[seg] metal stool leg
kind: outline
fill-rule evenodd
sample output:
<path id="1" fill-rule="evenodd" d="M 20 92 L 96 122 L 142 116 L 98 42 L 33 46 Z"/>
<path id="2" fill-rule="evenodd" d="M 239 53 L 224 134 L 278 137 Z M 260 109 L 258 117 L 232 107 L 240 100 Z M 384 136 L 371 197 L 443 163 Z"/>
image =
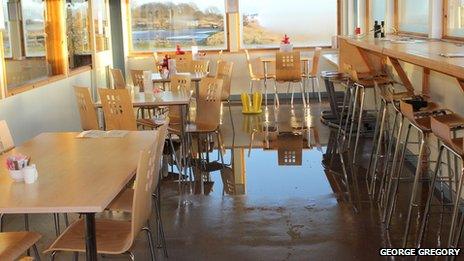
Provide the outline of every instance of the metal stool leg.
<path id="1" fill-rule="evenodd" d="M 374 156 L 377 149 L 377 144 L 374 142 L 378 139 L 381 122 L 382 116 L 382 109 L 379 109 L 377 113 L 376 122 L 374 130 L 373 143 L 370 156 L 369 161 L 368 167 L 366 173 L 366 182 L 368 189 L 368 193 L 370 193 L 370 188 L 369 179 L 372 179 L 372 175 L 371 172 L 375 158 Z"/>
<path id="2" fill-rule="evenodd" d="M 364 104 L 365 96 L 365 88 L 361 86 L 360 87 L 361 91 L 359 115 L 358 117 L 357 130 L 356 134 L 355 145 L 353 153 L 353 157 L 352 164 L 355 164 L 356 162 L 358 146 L 359 146 L 359 141 L 361 129 L 361 127 L 363 119 Z"/>
<path id="3" fill-rule="evenodd" d="M 400 176 L 402 172 L 402 168 L 404 163 L 404 158 L 409 140 L 411 129 L 411 125 L 409 124 L 407 132 L 405 141 L 403 145 L 402 152 L 400 155 L 400 162 L 398 170 L 392 169 L 391 176 L 392 181 L 390 182 L 394 182 L 392 194 L 394 195 L 387 194 L 387 200 L 386 211 L 388 211 L 387 217 L 386 220 L 386 228 L 389 229 L 390 224 L 392 216 L 392 214 L 396 204 L 396 200 L 398 192 L 399 182 Z M 396 177 L 395 175 L 396 172 Z"/>
<path id="4" fill-rule="evenodd" d="M 397 122 L 398 117 L 398 113 L 395 113 L 395 115 L 393 125 L 391 130 L 390 131 L 390 136 L 388 139 L 388 145 L 384 162 L 385 162 L 383 169 L 381 173 L 382 174 L 381 183 L 379 188 L 379 192 L 378 203 L 379 201 L 381 207 L 383 207 L 382 203 L 385 192 L 385 184 L 388 177 L 387 172 L 388 174 L 388 167 L 390 162 L 390 158 L 393 147 L 393 137 L 395 130 Z"/>
<path id="5" fill-rule="evenodd" d="M 418 132 L 420 133 L 420 145 L 418 159 L 419 159 L 417 165 L 414 178 L 412 191 L 411 192 L 409 207 L 406 221 L 406 225 L 403 238 L 403 248 L 405 248 L 407 244 L 408 239 L 410 230 L 410 226 L 412 215 L 413 208 L 416 207 L 416 197 L 418 189 L 420 176 L 421 176 L 422 168 L 422 157 L 424 153 L 424 150 L 427 136 L 422 132 Z"/>
<path id="6" fill-rule="evenodd" d="M 355 84 L 355 88 L 354 101 L 352 107 L 352 114 L 350 122 L 350 128 L 348 136 L 348 148 L 351 148 L 351 142 L 354 125 L 356 121 L 356 108 L 358 103 L 359 89 L 359 85 Z M 361 113 L 363 112 L 358 112 Z"/>
<path id="7" fill-rule="evenodd" d="M 464 171 L 464 166 L 461 166 L 461 173 L 458 188 L 456 195 L 457 195 L 453 209 L 453 212 L 451 222 L 450 230 L 448 239 L 448 243 L 447 247 L 449 248 L 453 247 L 453 245 L 455 241 L 453 241 L 454 235 L 456 232 L 456 220 L 458 216 L 460 209 L 459 211 L 459 206 L 461 199 L 462 188 L 464 181 L 464 175 L 463 177 Z"/>
<path id="8" fill-rule="evenodd" d="M 377 177 L 377 169 L 378 159 L 380 155 L 382 145 L 382 141 L 384 130 L 387 107 L 385 103 L 382 102 L 380 106 L 381 106 L 380 110 L 381 112 L 380 125 L 377 143 L 376 148 L 376 150 L 373 161 L 374 159 L 372 170 L 372 174 L 368 173 L 371 177 L 370 187 L 369 185 L 368 191 L 370 195 L 374 195 L 375 193 L 375 188 Z"/>
<path id="9" fill-rule="evenodd" d="M 439 153 L 438 155 L 436 164 L 435 169 L 431 178 L 430 187 L 428 194 L 424 212 L 416 244 L 417 248 L 420 248 L 421 245 L 424 237 L 430 211 L 432 198 L 434 193 L 434 189 L 438 172 L 440 168 L 442 155 L 443 153 L 444 147 L 440 145 Z"/>

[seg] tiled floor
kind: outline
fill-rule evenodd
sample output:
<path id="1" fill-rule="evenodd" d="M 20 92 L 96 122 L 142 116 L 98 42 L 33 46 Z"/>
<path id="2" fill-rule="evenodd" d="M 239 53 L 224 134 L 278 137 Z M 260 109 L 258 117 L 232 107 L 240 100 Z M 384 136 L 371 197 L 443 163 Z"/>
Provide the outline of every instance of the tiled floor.
<path id="1" fill-rule="evenodd" d="M 282 105 L 279 111 L 275 113 L 270 108 L 268 125 L 264 116 L 242 116 L 239 106 L 232 106 L 235 129 L 235 136 L 232 130 L 228 110 L 224 109 L 222 132 L 227 150 L 226 163 L 230 162 L 232 151 L 234 156 L 233 182 L 236 186 L 234 195 L 223 195 L 223 183 L 219 172 L 211 173 L 210 193 L 206 195 L 179 194 L 177 184 L 167 181 L 162 182 L 162 211 L 170 260 L 374 260 L 381 259 L 378 254 L 379 248 L 392 245 L 400 246 L 406 197 L 399 197 L 400 206 L 393 219 L 392 230 L 388 234 L 383 228 L 376 203 L 369 200 L 366 191 L 363 167 L 356 167 L 350 175 L 351 201 L 349 202 L 340 178 L 336 173 L 325 169 L 321 163 L 328 145 L 330 130 L 319 122 L 320 111 L 328 109 L 328 104 L 313 103 L 308 111 L 298 106 L 292 111 L 288 105 Z M 305 143 L 300 166 L 278 165 L 278 150 L 288 143 L 279 143 L 275 130 L 282 132 L 298 132 Z M 30 228 L 45 235 L 38 247 L 42 250 L 54 239 L 54 233 L 51 215 L 32 215 Z M 148 260 L 148 250 L 145 236 L 140 235 L 134 248 L 137 260 Z M 22 229 L 22 216 L 8 214 L 5 225 L 7 231 Z M 369 147 L 366 142 L 360 163 L 368 159 Z M 71 260 L 71 254 L 59 254 L 57 260 Z M 104 214 L 119 218 L 127 218 L 119 213 Z M 157 257 L 163 260 L 160 250 Z M 77 215 L 71 215 L 71 219 L 76 219 Z M 252 146 L 249 156 L 250 140 Z M 255 136 L 251 142 L 251 133 Z M 334 170 L 339 171 L 335 163 Z M 401 189 L 409 189 L 402 185 Z"/>

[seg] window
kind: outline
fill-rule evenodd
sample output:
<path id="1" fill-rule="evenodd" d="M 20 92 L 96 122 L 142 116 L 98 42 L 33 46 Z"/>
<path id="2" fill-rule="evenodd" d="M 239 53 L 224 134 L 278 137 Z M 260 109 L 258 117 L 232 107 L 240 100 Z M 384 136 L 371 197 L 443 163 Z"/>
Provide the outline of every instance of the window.
<path id="1" fill-rule="evenodd" d="M 92 62 L 91 58 L 90 31 L 90 26 L 88 12 L 89 8 L 88 1 L 84 0 L 72 0 L 66 2 L 66 24 L 68 40 L 68 50 L 69 68 L 71 69 L 91 64 Z"/>
<path id="2" fill-rule="evenodd" d="M 108 0 L 96 0 L 92 1 L 93 9 L 92 7 L 93 13 L 94 24 L 95 32 L 95 36 L 96 48 L 95 48 L 97 52 L 109 50 L 109 37 L 108 37 L 110 33 L 109 29 L 108 12 Z"/>
<path id="3" fill-rule="evenodd" d="M 448 5 L 446 11 L 446 30 L 445 35 L 455 37 L 464 37 L 464 1 L 458 0 L 449 0 L 447 1 Z"/>
<path id="4" fill-rule="evenodd" d="M 283 2 L 279 0 L 254 1 L 244 0 L 240 2 L 240 12 L 242 19 L 242 47 L 247 48 L 271 48 L 279 46 L 282 39 L 285 33 L 290 37 L 290 41 L 297 47 L 318 46 L 331 46 L 331 37 L 337 35 L 337 0 L 288 0 Z"/>
<path id="5" fill-rule="evenodd" d="M 159 51 L 174 50 L 177 44 L 181 45 L 183 49 L 190 49 L 191 46 L 199 46 L 200 49 L 226 49 L 225 20 L 225 11 L 224 0 L 203 0 L 194 2 L 190 0 L 135 0 L 130 1 L 131 15 L 131 29 L 132 51 Z"/>
<path id="6" fill-rule="evenodd" d="M 10 32 L 8 18 L 8 5 L 7 1 L 3 1 L 3 7 L 4 21 L 4 25 L 5 29 L 3 32 L 3 38 L 4 56 L 7 58 L 11 58 L 12 56 L 11 47 L 10 36 Z"/>
<path id="7" fill-rule="evenodd" d="M 429 5 L 428 1 L 420 0 L 397 0 L 398 8 L 399 30 L 403 32 L 419 33 L 424 34 L 428 34 L 428 29 Z"/>
<path id="8" fill-rule="evenodd" d="M 22 11 L 23 25 L 24 38 L 25 42 L 25 55 L 30 57 L 45 56 L 45 43 L 44 10 L 45 6 L 43 0 L 21 0 Z"/>
<path id="9" fill-rule="evenodd" d="M 387 1 L 383 0 L 373 0 L 372 3 L 372 17 L 374 21 L 385 21 L 386 19 L 386 13 Z"/>

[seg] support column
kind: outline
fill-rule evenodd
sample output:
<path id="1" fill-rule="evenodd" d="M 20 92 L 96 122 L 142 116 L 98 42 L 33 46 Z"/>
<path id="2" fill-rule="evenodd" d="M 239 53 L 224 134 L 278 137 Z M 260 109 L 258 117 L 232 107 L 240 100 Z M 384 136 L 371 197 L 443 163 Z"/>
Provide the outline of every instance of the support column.
<path id="1" fill-rule="evenodd" d="M 393 33 L 393 29 L 395 26 L 395 0 L 386 0 L 386 33 Z"/>
<path id="2" fill-rule="evenodd" d="M 443 31 L 442 20 L 443 22 L 443 0 L 430 0 L 429 3 L 429 37 L 432 38 L 437 39 L 441 39 Z"/>
<path id="3" fill-rule="evenodd" d="M 64 6 L 66 1 L 62 0 L 55 0 L 51 1 L 45 1 L 46 7 L 45 27 L 46 37 L 46 50 L 47 60 L 50 65 L 53 75 L 67 74 L 68 63 L 67 44 L 66 31 L 65 10 Z"/>

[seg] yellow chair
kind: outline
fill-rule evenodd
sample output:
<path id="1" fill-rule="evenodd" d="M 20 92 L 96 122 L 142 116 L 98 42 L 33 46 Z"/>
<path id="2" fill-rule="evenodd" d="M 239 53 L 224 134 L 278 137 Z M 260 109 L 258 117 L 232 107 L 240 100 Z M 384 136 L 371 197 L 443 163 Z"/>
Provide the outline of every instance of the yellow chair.
<path id="1" fill-rule="evenodd" d="M 190 70 L 191 73 L 195 73 L 208 74 L 209 72 L 209 60 L 193 60 L 195 61 L 191 61 Z"/>
<path id="2" fill-rule="evenodd" d="M 191 72 L 192 60 L 192 56 L 190 53 L 187 53 L 183 54 L 175 54 L 170 57 L 176 61 L 176 68 L 177 72 L 183 73 L 187 73 Z"/>
<path id="3" fill-rule="evenodd" d="M 131 251 L 137 236 L 141 231 L 146 231 L 152 260 L 155 259 L 154 241 L 149 221 L 152 203 L 151 196 L 153 190 L 153 186 L 157 183 L 159 176 L 159 171 L 155 171 L 159 168 L 160 162 L 160 154 L 157 149 L 158 142 L 165 142 L 159 136 L 159 132 L 156 132 L 155 137 L 156 142 L 147 149 L 141 151 L 136 173 L 132 203 L 131 217 L 131 221 L 123 221 L 108 219 L 99 219 L 95 220 L 97 249 L 99 254 L 116 255 L 125 254 L 129 254 L 133 261 L 134 257 Z M 84 237 L 85 239 L 85 220 L 79 219 L 70 225 L 51 245 L 44 253 L 51 253 L 53 261 L 57 252 L 62 252 L 66 251 L 75 252 L 86 252 Z"/>
<path id="4" fill-rule="evenodd" d="M 222 61 L 218 61 L 218 65 L 216 77 L 218 79 L 222 79 L 223 81 L 222 91 L 221 96 L 221 101 L 223 102 L 227 102 L 229 111 L 232 128 L 234 131 L 234 125 L 232 113 L 231 108 L 230 98 L 231 90 L 231 85 L 233 66 L 234 66 L 233 62 Z"/>
<path id="5" fill-rule="evenodd" d="M 143 80 L 143 70 L 130 70 L 130 73 L 133 85 L 135 86 L 133 87 L 138 87 L 141 93 L 142 92 L 144 91 Z"/>

